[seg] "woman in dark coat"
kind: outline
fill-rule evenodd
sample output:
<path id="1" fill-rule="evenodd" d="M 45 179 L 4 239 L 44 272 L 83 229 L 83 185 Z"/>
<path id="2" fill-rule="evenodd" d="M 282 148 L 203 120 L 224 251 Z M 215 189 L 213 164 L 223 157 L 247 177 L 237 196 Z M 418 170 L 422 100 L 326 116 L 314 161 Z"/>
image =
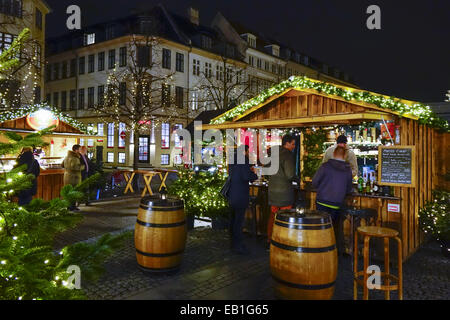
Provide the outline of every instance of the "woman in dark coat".
<path id="1" fill-rule="evenodd" d="M 229 164 L 229 172 L 231 179 L 229 193 L 229 203 L 233 211 L 231 222 L 232 245 L 232 250 L 240 254 L 247 254 L 248 252 L 244 244 L 242 230 L 245 216 L 245 212 L 249 203 L 249 182 L 256 180 L 259 177 L 254 173 L 254 169 L 249 165 L 248 150 L 248 146 L 245 145 L 238 148 L 236 153 L 245 153 L 244 163 L 238 164 L 239 157 L 236 154 L 234 158 L 234 164 Z"/>
<path id="2" fill-rule="evenodd" d="M 38 162 L 35 158 L 31 150 L 25 149 L 19 156 L 17 160 L 17 165 L 18 167 L 26 165 L 25 174 L 33 174 L 35 178 L 33 179 L 31 188 L 22 190 L 18 193 L 18 200 L 19 198 L 18 205 L 22 206 L 28 205 L 32 201 L 32 197 L 37 193 L 37 178 L 40 173 L 40 166 Z"/>

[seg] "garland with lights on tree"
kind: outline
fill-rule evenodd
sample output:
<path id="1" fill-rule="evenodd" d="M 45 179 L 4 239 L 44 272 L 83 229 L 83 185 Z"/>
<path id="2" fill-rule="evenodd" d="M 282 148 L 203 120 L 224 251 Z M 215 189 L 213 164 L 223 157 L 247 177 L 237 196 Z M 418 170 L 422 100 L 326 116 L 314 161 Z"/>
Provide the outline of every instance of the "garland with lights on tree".
<path id="1" fill-rule="evenodd" d="M 0 299 L 36 300 L 45 299 L 81 299 L 86 297 L 82 290 L 71 290 L 69 278 L 71 274 L 67 272 L 68 266 L 77 265 L 81 271 L 81 281 L 93 281 L 98 279 L 103 270 L 103 262 L 112 252 L 122 244 L 123 239 L 130 235 L 125 233 L 114 237 L 108 234 L 102 237 L 94 244 L 78 243 L 64 247 L 61 251 L 57 252 L 53 249 L 54 239 L 57 234 L 74 226 L 84 218 L 81 214 L 68 211 L 69 204 L 83 199 L 85 188 L 97 179 L 99 175 L 95 175 L 75 187 L 68 185 L 61 190 L 61 198 L 57 198 L 48 202 L 41 199 L 34 199 L 29 205 L 22 207 L 13 200 L 19 191 L 31 188 L 34 176 L 30 174 L 25 174 L 26 164 L 8 171 L 0 171 Z M 0 142 L 0 156 L 11 154 L 17 154 L 23 147 L 45 146 L 41 136 L 49 133 L 53 127 L 45 130 L 27 135 L 25 137 L 13 132 L 2 133 L 10 142 Z M 15 57 L 20 46 L 18 38 L 13 44 L 8 53 L 0 55 L 0 72 L 15 64 L 10 62 L 4 57 Z"/>
<path id="2" fill-rule="evenodd" d="M 180 169 L 178 176 L 180 177 L 172 183 L 168 188 L 168 194 L 184 200 L 186 214 L 193 216 L 193 215 L 213 218 L 213 217 L 224 216 L 228 214 L 228 201 L 219 193 L 226 180 L 226 175 L 218 170 L 213 173 L 209 172 L 195 172 L 191 170 L 184 169 Z"/>
<path id="3" fill-rule="evenodd" d="M 265 102 L 266 100 L 275 95 L 280 94 L 289 89 L 312 89 L 318 92 L 341 97 L 348 101 L 355 101 L 373 104 L 381 108 L 397 112 L 401 115 L 412 115 L 419 118 L 419 123 L 445 131 L 450 131 L 449 123 L 432 112 L 430 107 L 419 103 L 411 105 L 406 104 L 394 97 L 387 98 L 381 95 L 377 95 L 366 91 L 356 91 L 346 90 L 329 83 L 321 81 L 316 81 L 303 76 L 291 76 L 290 78 L 270 88 L 264 90 L 257 96 L 234 108 L 226 112 L 220 117 L 212 121 L 211 124 L 218 124 L 230 121 L 235 117 L 241 115 L 251 108 Z"/>

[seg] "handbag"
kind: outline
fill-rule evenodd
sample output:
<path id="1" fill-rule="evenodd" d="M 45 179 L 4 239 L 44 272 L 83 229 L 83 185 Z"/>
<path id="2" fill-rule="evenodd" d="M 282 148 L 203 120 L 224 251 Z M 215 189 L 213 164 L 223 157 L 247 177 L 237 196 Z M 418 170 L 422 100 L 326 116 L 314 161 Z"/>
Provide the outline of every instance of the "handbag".
<path id="1" fill-rule="evenodd" d="M 228 200 L 229 200 L 229 196 L 228 194 L 230 189 L 231 183 L 231 175 L 229 175 L 226 180 L 220 191 L 220 194 Z"/>

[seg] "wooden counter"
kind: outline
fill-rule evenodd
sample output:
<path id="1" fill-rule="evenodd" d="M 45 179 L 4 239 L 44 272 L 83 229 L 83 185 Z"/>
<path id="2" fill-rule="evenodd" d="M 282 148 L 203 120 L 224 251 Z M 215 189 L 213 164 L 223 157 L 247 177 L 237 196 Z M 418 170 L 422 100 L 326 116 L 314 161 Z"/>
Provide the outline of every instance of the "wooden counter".
<path id="1" fill-rule="evenodd" d="M 47 169 L 45 170 L 41 168 L 40 176 L 37 179 L 37 194 L 32 198 L 40 198 L 47 201 L 60 197 L 60 192 L 64 184 L 63 180 L 64 174 L 64 169 L 60 168 L 61 169 Z"/>

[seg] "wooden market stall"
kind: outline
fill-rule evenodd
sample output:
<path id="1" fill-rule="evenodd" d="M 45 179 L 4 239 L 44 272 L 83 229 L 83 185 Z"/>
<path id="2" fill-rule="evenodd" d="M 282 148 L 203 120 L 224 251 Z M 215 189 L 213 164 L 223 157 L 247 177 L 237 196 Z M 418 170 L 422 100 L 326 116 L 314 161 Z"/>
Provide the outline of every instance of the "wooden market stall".
<path id="1" fill-rule="evenodd" d="M 450 135 L 448 131 L 448 123 L 439 122 L 427 107 L 412 101 L 396 99 L 366 91 L 325 83 L 302 77 L 293 77 L 266 91 L 254 98 L 212 120 L 210 124 L 203 125 L 202 129 L 231 129 L 246 128 L 257 129 L 310 128 L 358 125 L 369 122 L 377 122 L 387 126 L 387 122 L 394 124 L 398 130 L 397 135 L 392 141 L 392 147 L 402 150 L 407 146 L 411 150 L 409 162 L 411 173 L 408 181 L 388 181 L 383 185 L 390 185 L 393 191 L 389 196 L 378 194 L 355 194 L 347 198 L 347 204 L 355 207 L 376 209 L 378 214 L 376 225 L 395 222 L 401 235 L 403 250 L 403 257 L 408 258 L 419 246 L 424 238 L 419 228 L 418 212 L 427 200 L 431 200 L 433 189 L 440 187 L 449 187 L 443 176 L 450 171 Z M 315 207 L 315 191 L 305 189 L 312 209 Z M 266 220 L 263 216 L 259 224 L 264 234 Z M 389 169 L 386 160 L 384 165 L 380 163 L 379 172 Z M 301 146 L 298 151 L 302 160 L 305 147 Z M 382 147 L 380 144 L 378 162 L 380 161 Z M 387 208 L 397 208 L 400 204 L 400 210 L 391 210 Z M 441 129 L 436 129 L 436 123 L 441 125 Z M 300 166 L 300 172 L 304 167 L 304 162 Z M 260 217 L 265 215 L 261 212 Z"/>
<path id="2" fill-rule="evenodd" d="M 77 122 L 67 117 L 62 120 L 55 114 L 47 110 L 40 109 L 24 115 L 20 115 L 16 118 L 0 123 L 0 133 L 5 132 L 14 132 L 23 136 L 39 131 L 54 125 L 56 126 L 51 133 L 43 136 L 42 139 L 49 145 L 43 147 L 41 146 L 34 146 L 39 150 L 40 154 L 37 158 L 41 167 L 40 175 L 37 180 L 38 186 L 38 191 L 34 198 L 41 198 L 45 200 L 50 200 L 60 196 L 60 192 L 64 184 L 63 182 L 64 170 L 61 166 L 62 161 L 74 144 L 77 144 L 79 138 L 94 138 L 75 125 L 67 123 L 67 119 L 75 124 Z M 18 155 L 12 154 L 0 158 L 2 170 L 8 171 L 12 168 Z M 8 140 L 4 135 L 0 135 L 0 142 L 7 142 Z"/>

